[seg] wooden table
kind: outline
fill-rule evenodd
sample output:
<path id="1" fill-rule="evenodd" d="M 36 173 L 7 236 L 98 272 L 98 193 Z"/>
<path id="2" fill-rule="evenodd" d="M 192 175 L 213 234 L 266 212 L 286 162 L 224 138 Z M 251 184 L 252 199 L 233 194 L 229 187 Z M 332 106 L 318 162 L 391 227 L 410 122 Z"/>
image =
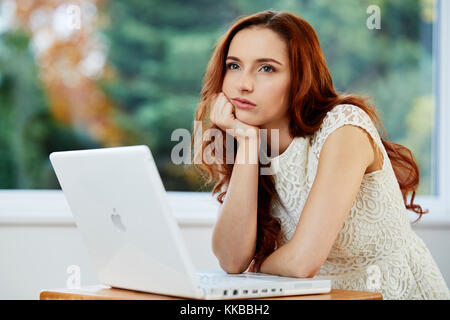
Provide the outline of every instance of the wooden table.
<path id="1" fill-rule="evenodd" d="M 184 300 L 184 298 L 135 291 L 113 288 L 103 285 L 97 285 L 93 286 L 87 286 L 76 289 L 45 289 L 40 292 L 40 299 L 43 300 Z M 333 290 L 329 293 L 325 294 L 320 294 L 278 297 L 262 298 L 255 299 L 253 297 L 249 300 L 382 300 L 382 295 L 377 292 L 369 292 L 345 290 Z"/>

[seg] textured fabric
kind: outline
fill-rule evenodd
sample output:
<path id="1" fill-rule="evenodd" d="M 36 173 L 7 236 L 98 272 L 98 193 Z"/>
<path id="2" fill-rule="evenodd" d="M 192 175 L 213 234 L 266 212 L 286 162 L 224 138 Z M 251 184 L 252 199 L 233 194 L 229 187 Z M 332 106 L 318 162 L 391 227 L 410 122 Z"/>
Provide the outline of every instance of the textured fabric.
<path id="1" fill-rule="evenodd" d="M 355 125 L 365 130 L 370 136 L 383 155 L 383 163 L 382 168 L 364 175 L 359 191 L 327 258 L 315 277 L 332 279 L 332 288 L 381 292 L 384 299 L 450 299 L 450 293 L 443 277 L 427 247 L 411 228 L 401 191 L 390 161 L 376 128 L 368 114 L 357 106 L 347 104 L 337 106 L 328 112 L 319 130 L 312 135 L 304 137 L 296 137 L 283 153 L 271 159 L 276 189 L 284 206 L 272 205 L 271 215 L 280 219 L 285 243 L 291 239 L 295 231 L 300 215 L 312 186 L 316 173 L 321 149 L 328 135 L 343 125 Z"/>

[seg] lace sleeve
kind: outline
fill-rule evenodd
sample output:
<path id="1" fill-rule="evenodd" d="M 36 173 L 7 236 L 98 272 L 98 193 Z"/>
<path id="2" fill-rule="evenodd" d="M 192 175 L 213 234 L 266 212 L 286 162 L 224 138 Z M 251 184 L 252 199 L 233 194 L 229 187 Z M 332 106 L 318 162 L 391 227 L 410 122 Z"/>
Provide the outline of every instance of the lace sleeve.
<path id="1" fill-rule="evenodd" d="M 349 104 L 339 105 L 328 112 L 320 128 L 315 134 L 312 145 L 312 150 L 316 157 L 319 158 L 322 147 L 327 137 L 334 131 L 340 127 L 346 125 L 355 125 L 365 130 L 371 138 L 372 142 L 376 144 L 380 150 L 383 150 L 381 139 L 373 122 L 369 115 L 362 109 L 357 106 Z"/>

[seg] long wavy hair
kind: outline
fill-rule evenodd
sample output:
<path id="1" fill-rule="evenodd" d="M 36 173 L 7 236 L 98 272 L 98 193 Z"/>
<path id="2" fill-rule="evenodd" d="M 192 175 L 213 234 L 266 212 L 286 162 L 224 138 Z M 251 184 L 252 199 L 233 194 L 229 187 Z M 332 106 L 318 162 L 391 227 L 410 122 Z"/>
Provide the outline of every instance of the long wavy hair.
<path id="1" fill-rule="evenodd" d="M 233 164 L 227 164 L 224 157 L 227 152 L 222 153 L 222 161 L 210 162 L 206 163 L 203 150 L 216 141 L 217 137 L 207 137 L 209 129 L 221 130 L 223 140 L 219 142 L 225 149 L 233 147 L 235 157 L 237 142 L 233 139 L 234 145 L 229 144 L 230 139 L 226 139 L 227 133 L 219 128 L 209 120 L 209 108 L 215 94 L 221 92 L 225 71 L 225 61 L 232 38 L 242 29 L 254 26 L 267 28 L 277 33 L 287 43 L 291 73 L 291 83 L 289 95 L 289 109 L 290 119 L 289 130 L 292 137 L 312 135 L 319 129 L 327 112 L 340 104 L 351 104 L 359 107 L 367 113 L 375 124 L 379 124 L 385 137 L 380 136 L 389 157 L 401 190 L 406 208 L 418 214 L 417 222 L 425 212 L 421 206 L 413 203 L 416 190 L 419 184 L 419 169 L 410 150 L 402 145 L 390 141 L 377 113 L 377 109 L 368 102 L 369 98 L 347 93 L 338 94 L 335 89 L 316 33 L 312 26 L 300 16 L 284 11 L 268 10 L 236 19 L 228 30 L 217 42 L 203 79 L 199 103 L 196 109 L 191 148 L 191 153 L 194 157 L 194 163 L 199 170 L 204 182 L 209 183 L 215 182 L 212 191 L 213 195 L 218 193 L 217 199 L 221 204 L 227 191 L 233 169 Z M 249 270 L 259 272 L 262 261 L 282 244 L 280 220 L 271 216 L 271 207 L 274 202 L 282 205 L 275 188 L 273 176 L 260 174 L 258 180 L 257 239 L 255 254 Z M 193 152 L 195 138 L 202 137 L 201 148 Z M 412 192 L 410 203 L 406 202 L 408 192 Z M 221 157 L 213 147 L 212 156 Z"/>

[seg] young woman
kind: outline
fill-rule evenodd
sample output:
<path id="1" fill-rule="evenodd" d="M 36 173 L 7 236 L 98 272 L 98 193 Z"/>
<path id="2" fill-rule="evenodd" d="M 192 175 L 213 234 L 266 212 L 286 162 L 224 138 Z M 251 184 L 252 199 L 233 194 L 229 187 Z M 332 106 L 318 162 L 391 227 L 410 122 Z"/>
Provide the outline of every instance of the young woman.
<path id="1" fill-rule="evenodd" d="M 208 182 L 214 181 L 213 194 L 219 193 L 220 212 L 213 233 L 212 248 L 222 268 L 229 273 L 240 273 L 246 270 L 292 277 L 322 277 L 332 279 L 333 288 L 382 292 L 384 299 L 449 299 L 450 293 L 442 275 L 425 244 L 412 230 L 407 215 L 407 208 L 422 216 L 425 212 L 413 201 L 419 182 L 419 170 L 410 151 L 405 147 L 381 138 L 375 126 L 377 121 L 385 132 L 375 109 L 359 96 L 339 94 L 335 91 L 316 33 L 309 23 L 297 15 L 269 10 L 237 20 L 217 44 L 205 74 L 200 102 L 196 110 L 194 132 L 205 136 L 209 128 L 222 131 L 221 145 L 233 151 L 234 163 L 224 161 L 227 152 L 214 152 L 214 163 L 204 161 L 199 165 L 208 175 Z M 278 130 L 278 155 L 270 159 L 270 164 L 278 170 L 272 175 L 260 175 L 261 163 L 250 163 L 251 155 L 259 155 L 262 143 L 271 143 L 270 129 Z M 200 156 L 204 159 L 203 150 L 217 139 L 203 142 Z M 261 138 L 261 129 L 269 129 L 266 141 Z M 413 191 L 410 203 L 406 201 L 407 193 Z M 232 136 L 232 144 L 227 144 L 226 135 Z"/>

